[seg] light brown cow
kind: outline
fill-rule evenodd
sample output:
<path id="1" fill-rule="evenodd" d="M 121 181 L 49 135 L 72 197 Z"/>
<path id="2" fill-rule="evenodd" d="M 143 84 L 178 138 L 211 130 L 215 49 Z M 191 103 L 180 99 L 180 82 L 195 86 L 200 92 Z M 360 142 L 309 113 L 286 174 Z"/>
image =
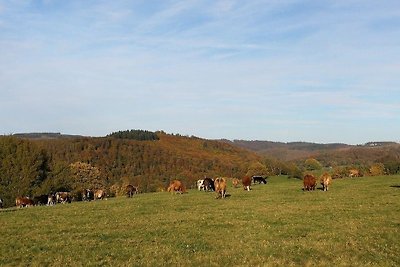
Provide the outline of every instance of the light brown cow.
<path id="1" fill-rule="evenodd" d="M 350 169 L 349 172 L 349 176 L 352 177 L 359 177 L 360 175 L 360 173 L 358 169 Z"/>
<path id="2" fill-rule="evenodd" d="M 96 190 L 94 194 L 94 200 L 100 199 L 102 200 L 106 198 L 106 194 L 105 190 L 101 189 L 97 190 Z"/>
<path id="3" fill-rule="evenodd" d="M 24 207 L 33 206 L 34 206 L 34 201 L 31 199 L 27 197 L 17 197 L 16 200 L 16 206 L 20 208 Z"/>
<path id="4" fill-rule="evenodd" d="M 225 198 L 226 192 L 226 188 L 227 184 L 226 183 L 226 179 L 224 178 L 216 178 L 214 182 L 215 191 L 217 195 L 216 199 L 217 198 Z"/>
<path id="5" fill-rule="evenodd" d="M 306 174 L 303 179 L 304 191 L 306 191 L 315 190 L 316 184 L 317 182 L 315 176 L 314 176 L 311 174 Z"/>
<path id="6" fill-rule="evenodd" d="M 172 182 L 171 180 L 169 187 L 167 189 L 168 192 L 174 193 L 174 192 L 182 194 L 182 193 L 186 192 L 186 191 L 185 187 L 181 181 L 177 180 L 173 180 Z"/>
<path id="7" fill-rule="evenodd" d="M 320 180 L 322 187 L 323 191 L 328 191 L 330 185 L 332 181 L 332 179 L 331 175 L 328 174 L 330 173 L 325 172 L 325 173 L 321 175 Z"/>
<path id="8" fill-rule="evenodd" d="M 238 178 L 233 178 L 232 183 L 233 187 L 236 188 L 238 187 L 240 182 Z"/>
<path id="9" fill-rule="evenodd" d="M 251 186 L 252 181 L 251 177 L 247 176 L 246 176 L 242 178 L 242 182 L 244 190 L 250 191 L 251 190 L 250 186 Z"/>

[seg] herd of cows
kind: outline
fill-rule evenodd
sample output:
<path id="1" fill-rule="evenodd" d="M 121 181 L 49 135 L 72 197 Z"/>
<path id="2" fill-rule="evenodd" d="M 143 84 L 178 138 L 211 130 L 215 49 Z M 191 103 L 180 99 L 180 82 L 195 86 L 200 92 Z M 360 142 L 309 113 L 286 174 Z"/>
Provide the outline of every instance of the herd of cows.
<path id="1" fill-rule="evenodd" d="M 32 198 L 28 197 L 17 197 L 15 201 L 15 205 L 20 208 L 25 207 L 39 205 L 46 205 L 51 206 L 60 203 L 70 203 L 74 200 L 78 200 L 69 192 L 58 192 L 54 194 L 36 196 Z M 199 191 L 212 191 L 216 192 L 216 198 L 226 198 L 227 178 L 220 177 L 215 179 L 206 177 L 196 182 L 196 186 Z M 240 180 L 236 178 L 232 178 L 232 185 L 236 188 L 242 184 L 244 190 L 251 191 L 251 184 L 267 184 L 267 178 L 260 176 L 245 176 Z M 86 201 L 105 199 L 107 196 L 106 191 L 102 189 L 97 190 L 85 189 L 79 193 L 79 200 Z M 303 179 L 303 191 L 310 191 L 315 190 L 317 183 L 317 177 L 311 174 L 306 174 Z M 179 180 L 172 180 L 168 186 L 167 191 L 173 193 L 183 193 L 187 192 L 183 183 Z M 328 173 L 324 173 L 319 177 L 323 192 L 324 191 L 328 191 L 330 185 L 332 181 L 332 177 Z M 126 185 L 125 192 L 127 197 L 131 197 L 139 192 L 138 187 L 131 185 Z M 0 197 L 0 208 L 3 208 L 3 201 Z"/>

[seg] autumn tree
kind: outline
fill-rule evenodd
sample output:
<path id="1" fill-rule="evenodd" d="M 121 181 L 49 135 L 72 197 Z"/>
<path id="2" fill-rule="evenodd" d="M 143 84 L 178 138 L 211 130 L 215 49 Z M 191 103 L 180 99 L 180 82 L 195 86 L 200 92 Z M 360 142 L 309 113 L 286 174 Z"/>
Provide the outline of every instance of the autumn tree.
<path id="1" fill-rule="evenodd" d="M 72 190 L 77 191 L 84 189 L 102 189 L 105 185 L 100 172 L 99 168 L 95 167 L 90 164 L 82 162 L 75 162 L 70 165 L 71 174 L 72 182 Z"/>
<path id="2" fill-rule="evenodd" d="M 246 176 L 256 176 L 254 175 L 266 176 L 268 175 L 268 171 L 266 166 L 260 162 L 258 161 L 256 162 L 255 162 L 250 165 L 246 174 Z"/>
<path id="3" fill-rule="evenodd" d="M 320 170 L 322 167 L 321 163 L 317 160 L 313 158 L 310 158 L 305 161 L 305 166 L 307 170 Z"/>
<path id="4" fill-rule="evenodd" d="M 371 166 L 369 169 L 370 174 L 373 176 L 377 176 L 384 175 L 385 173 L 385 169 L 384 164 L 380 163 L 376 163 L 372 165 Z"/>

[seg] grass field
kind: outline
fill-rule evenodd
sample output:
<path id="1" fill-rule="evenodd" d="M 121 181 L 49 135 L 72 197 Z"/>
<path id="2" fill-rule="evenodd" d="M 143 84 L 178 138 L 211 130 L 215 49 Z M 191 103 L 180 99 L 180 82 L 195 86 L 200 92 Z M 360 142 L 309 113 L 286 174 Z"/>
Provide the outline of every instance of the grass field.
<path id="1" fill-rule="evenodd" d="M 301 181 L 284 177 L 271 177 L 268 185 L 255 185 L 250 193 L 240 188 L 228 188 L 229 198 L 215 200 L 215 194 L 191 190 L 188 194 L 174 195 L 165 192 L 136 195 L 132 200 L 123 197 L 87 203 L 79 202 L 51 207 L 36 207 L 20 209 L 7 209 L 0 212 L 0 266 L 7 266 L 216 266 L 400 266 L 400 176 L 386 176 L 334 180 L 329 191 L 302 192 Z"/>

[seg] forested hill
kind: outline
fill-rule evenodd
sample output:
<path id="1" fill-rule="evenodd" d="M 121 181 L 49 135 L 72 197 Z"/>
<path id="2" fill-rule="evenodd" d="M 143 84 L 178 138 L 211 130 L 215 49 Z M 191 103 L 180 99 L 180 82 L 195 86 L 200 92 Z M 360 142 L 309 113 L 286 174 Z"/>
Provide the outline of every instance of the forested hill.
<path id="1" fill-rule="evenodd" d="M 350 145 L 338 143 L 326 144 L 321 144 L 305 142 L 293 142 L 285 143 L 281 142 L 263 141 L 256 140 L 252 141 L 242 140 L 235 140 L 231 141 L 227 140 L 222 140 L 233 145 L 247 149 L 256 152 L 261 155 L 266 156 L 272 157 L 276 158 L 280 160 L 287 161 L 306 158 L 323 152 L 344 150 L 353 147 Z"/>
<path id="2" fill-rule="evenodd" d="M 183 180 L 187 187 L 191 187 L 197 179 L 207 176 L 213 177 L 217 176 L 238 177 L 245 175 L 250 164 L 261 160 L 259 155 L 244 149 L 223 142 L 202 139 L 195 137 L 188 137 L 157 132 L 157 139 L 142 141 L 116 136 L 91 138 L 87 137 L 73 138 L 48 138 L 30 139 L 7 136 L 0 137 L 0 196 L 6 199 L 9 204 L 16 196 L 45 194 L 61 190 L 75 191 L 84 188 L 102 187 L 113 188 L 117 191 L 121 189 L 124 184 L 131 183 L 139 186 L 143 192 L 147 192 L 160 190 L 166 186 L 169 180 L 177 178 Z"/>

